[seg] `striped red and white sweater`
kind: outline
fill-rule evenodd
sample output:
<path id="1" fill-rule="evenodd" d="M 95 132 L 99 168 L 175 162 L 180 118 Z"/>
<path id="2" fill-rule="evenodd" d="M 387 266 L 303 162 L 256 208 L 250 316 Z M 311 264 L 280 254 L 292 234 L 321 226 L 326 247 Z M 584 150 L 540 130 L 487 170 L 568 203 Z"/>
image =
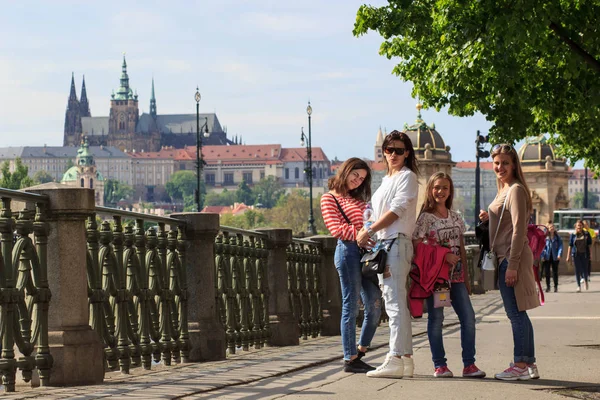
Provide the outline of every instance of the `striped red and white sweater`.
<path id="1" fill-rule="evenodd" d="M 363 213 L 366 207 L 366 202 L 349 197 L 344 197 L 338 196 L 337 199 L 349 220 L 352 224 L 348 224 L 339 209 L 332 194 L 328 192 L 321 197 L 321 210 L 324 221 L 327 228 L 330 232 L 332 236 L 342 240 L 356 240 L 356 234 L 363 226 Z"/>

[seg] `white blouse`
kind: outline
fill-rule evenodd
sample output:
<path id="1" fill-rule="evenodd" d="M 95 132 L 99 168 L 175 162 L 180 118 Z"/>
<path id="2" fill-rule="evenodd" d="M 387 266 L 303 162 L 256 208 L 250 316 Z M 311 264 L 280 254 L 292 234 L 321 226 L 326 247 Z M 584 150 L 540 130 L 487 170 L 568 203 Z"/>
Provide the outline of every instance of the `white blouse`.
<path id="1" fill-rule="evenodd" d="M 372 197 L 372 204 L 375 222 L 388 211 L 391 211 L 399 217 L 392 224 L 377 232 L 377 239 L 390 239 L 395 237 L 400 233 L 407 235 L 410 239 L 414 230 L 417 216 L 418 182 L 416 174 L 405 166 L 398 172 L 391 176 L 387 175 L 383 177 L 381 185 L 377 190 Z"/>

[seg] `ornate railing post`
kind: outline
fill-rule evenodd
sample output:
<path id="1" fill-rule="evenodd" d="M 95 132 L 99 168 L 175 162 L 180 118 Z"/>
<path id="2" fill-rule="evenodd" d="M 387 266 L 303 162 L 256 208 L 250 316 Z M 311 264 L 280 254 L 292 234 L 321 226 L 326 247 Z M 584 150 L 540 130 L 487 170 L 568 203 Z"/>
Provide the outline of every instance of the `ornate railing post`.
<path id="1" fill-rule="evenodd" d="M 269 312 L 269 316 L 270 334 L 269 343 L 276 346 L 299 345 L 299 328 L 291 307 L 288 290 L 288 272 L 286 266 L 287 258 L 286 249 L 292 242 L 292 232 L 288 229 L 261 229 L 257 231 L 267 233 L 266 247 L 268 251 L 267 268 L 268 285 L 270 289 L 268 306 Z"/>
<path id="2" fill-rule="evenodd" d="M 48 284 L 52 291 L 52 299 L 48 315 L 49 333 L 49 343 L 54 361 L 50 378 L 50 385 L 71 385 L 94 384 L 102 382 L 104 377 L 104 364 L 98 361 L 103 359 L 103 345 L 101 339 L 89 325 L 88 290 L 86 270 L 86 236 L 85 219 L 94 212 L 94 191 L 89 189 L 59 187 L 51 189 L 30 190 L 30 192 L 47 195 L 49 199 L 47 218 L 49 230 L 47 251 L 48 269 Z"/>
<path id="3" fill-rule="evenodd" d="M 195 213 L 177 213 L 171 215 L 172 218 L 179 219 L 186 222 L 185 239 L 186 247 L 185 252 L 186 256 L 187 284 L 189 314 L 189 336 L 191 344 L 189 355 L 190 361 L 204 361 L 225 359 L 226 340 L 223 326 L 219 318 L 217 306 L 217 297 L 214 249 L 214 241 L 219 229 L 219 214 Z"/>
<path id="4" fill-rule="evenodd" d="M 341 303 L 341 293 L 339 277 L 334 264 L 334 255 L 337 244 L 337 239 L 329 236 L 313 236 L 310 239 L 321 244 L 321 261 L 320 270 L 321 285 L 323 289 L 322 299 L 323 315 L 323 321 L 321 331 L 321 336 L 335 336 L 340 335 Z"/>

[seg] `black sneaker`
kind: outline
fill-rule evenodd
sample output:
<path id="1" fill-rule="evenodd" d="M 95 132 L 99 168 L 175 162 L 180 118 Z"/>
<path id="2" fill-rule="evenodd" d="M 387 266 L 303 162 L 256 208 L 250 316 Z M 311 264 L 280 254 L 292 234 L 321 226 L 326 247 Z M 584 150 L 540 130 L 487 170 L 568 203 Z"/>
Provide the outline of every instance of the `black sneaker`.
<path id="1" fill-rule="evenodd" d="M 355 359 L 351 361 L 345 361 L 344 364 L 344 372 L 353 373 L 365 373 L 369 371 L 375 370 L 376 368 L 369 365 L 362 361 L 358 359 Z"/>
<path id="2" fill-rule="evenodd" d="M 557 287 L 554 287 L 554 291 L 556 294 L 557 290 Z"/>

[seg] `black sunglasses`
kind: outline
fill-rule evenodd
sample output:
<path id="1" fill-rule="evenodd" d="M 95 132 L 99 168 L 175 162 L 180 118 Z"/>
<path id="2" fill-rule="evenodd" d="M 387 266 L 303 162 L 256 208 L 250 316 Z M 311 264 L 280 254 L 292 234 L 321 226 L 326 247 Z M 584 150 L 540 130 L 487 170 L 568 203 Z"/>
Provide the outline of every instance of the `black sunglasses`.
<path id="1" fill-rule="evenodd" d="M 390 155 L 393 153 L 399 156 L 401 156 L 405 154 L 406 149 L 404 148 L 398 148 L 388 147 L 386 148 L 385 149 L 385 153 Z"/>
<path id="2" fill-rule="evenodd" d="M 505 144 L 498 144 L 494 146 L 493 145 L 492 152 L 509 152 L 513 150 L 513 148 L 511 145 Z"/>

